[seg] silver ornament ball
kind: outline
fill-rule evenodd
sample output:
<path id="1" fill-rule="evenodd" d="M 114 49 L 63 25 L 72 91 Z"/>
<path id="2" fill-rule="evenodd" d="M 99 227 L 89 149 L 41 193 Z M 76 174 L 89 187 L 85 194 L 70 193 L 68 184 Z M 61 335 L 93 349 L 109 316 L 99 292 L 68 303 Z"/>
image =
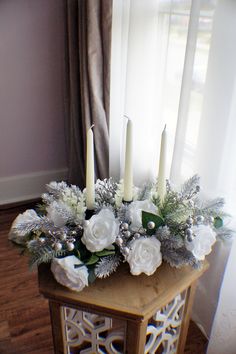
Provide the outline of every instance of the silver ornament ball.
<path id="1" fill-rule="evenodd" d="M 202 223 L 204 221 L 204 217 L 201 215 L 197 216 L 196 219 L 197 223 Z"/>
<path id="2" fill-rule="evenodd" d="M 125 256 L 128 256 L 130 252 L 130 249 L 128 247 L 124 247 L 122 251 Z"/>
<path id="3" fill-rule="evenodd" d="M 62 249 L 62 244 L 60 242 L 56 242 L 54 245 L 54 249 L 57 251 L 63 250 Z"/>
<path id="4" fill-rule="evenodd" d="M 188 242 L 192 242 L 194 238 L 193 234 L 189 235 L 187 235 L 187 240 Z"/>
<path id="5" fill-rule="evenodd" d="M 187 224 L 192 225 L 193 224 L 193 220 L 190 216 L 186 221 Z"/>
<path id="6" fill-rule="evenodd" d="M 67 249 L 70 251 L 74 250 L 74 246 L 75 247 L 73 243 L 72 242 L 68 242 L 67 245 Z"/>
<path id="7" fill-rule="evenodd" d="M 124 231 L 124 236 L 127 238 L 129 238 L 131 234 L 130 231 Z"/>
<path id="8" fill-rule="evenodd" d="M 149 221 L 147 225 L 148 229 L 150 229 L 150 230 L 155 228 L 155 222 L 151 221 Z"/>
<path id="9" fill-rule="evenodd" d="M 113 195 L 112 194 L 111 192 L 107 192 L 107 198 L 110 199 L 111 199 Z"/>
<path id="10" fill-rule="evenodd" d="M 188 236 L 192 236 L 193 235 L 193 231 L 189 228 L 188 227 L 185 231 L 185 234 Z"/>
<path id="11" fill-rule="evenodd" d="M 123 239 L 121 237 L 117 237 L 116 239 L 116 243 L 119 247 L 120 246 L 123 244 Z"/>
<path id="12" fill-rule="evenodd" d="M 123 230 L 128 230 L 129 226 L 128 223 L 122 223 L 122 225 L 121 225 Z"/>
<path id="13" fill-rule="evenodd" d="M 137 239 L 141 236 L 139 232 L 138 234 L 137 232 L 134 234 L 134 238 Z"/>

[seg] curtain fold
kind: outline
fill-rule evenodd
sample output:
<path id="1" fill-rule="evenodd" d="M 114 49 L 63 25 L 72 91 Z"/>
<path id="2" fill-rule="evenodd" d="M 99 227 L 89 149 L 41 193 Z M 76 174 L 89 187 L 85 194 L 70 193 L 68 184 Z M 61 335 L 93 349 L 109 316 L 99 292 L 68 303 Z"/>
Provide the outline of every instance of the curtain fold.
<path id="1" fill-rule="evenodd" d="M 101 0 L 97 1 L 89 0 L 67 0 L 66 5 L 66 49 L 65 57 L 67 77 L 67 94 L 65 98 L 67 117 L 67 136 L 68 156 L 69 174 L 68 179 L 70 183 L 77 183 L 82 189 L 85 185 L 86 134 L 87 130 L 94 124 L 95 169 L 97 178 L 103 178 L 108 177 L 109 173 L 108 133 L 109 127 L 110 75 L 111 21 L 112 23 L 112 1 L 108 0 Z"/>

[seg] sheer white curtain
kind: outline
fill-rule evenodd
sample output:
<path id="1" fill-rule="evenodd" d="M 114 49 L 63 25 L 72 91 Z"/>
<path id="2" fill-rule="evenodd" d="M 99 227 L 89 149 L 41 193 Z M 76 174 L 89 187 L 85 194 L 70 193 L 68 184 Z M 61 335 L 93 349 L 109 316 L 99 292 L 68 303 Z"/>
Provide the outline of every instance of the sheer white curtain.
<path id="1" fill-rule="evenodd" d="M 161 131 L 166 123 L 168 132 L 168 161 L 171 180 L 177 184 L 197 172 L 202 177 L 203 193 L 210 197 L 219 195 L 226 197 L 228 211 L 234 216 L 236 212 L 236 166 L 235 162 L 236 144 L 236 29 L 235 23 L 236 13 L 236 2 L 232 0 L 169 0 L 118 0 L 113 2 L 113 31 L 112 54 L 111 93 L 110 147 L 110 174 L 119 179 L 122 175 L 123 152 L 122 145 L 124 114 L 133 120 L 135 128 L 135 151 L 134 174 L 136 183 L 141 184 L 146 178 L 156 178 Z M 211 266 L 206 276 L 201 279 L 196 296 L 193 316 L 209 337 L 215 311 L 217 306 L 220 286 L 225 266 L 231 246 L 231 241 L 217 244 L 209 259 Z M 230 271 L 233 262 L 236 267 L 236 251 L 232 248 L 233 255 L 226 271 L 209 347 L 209 353 L 223 353 L 220 347 L 212 349 L 219 329 L 219 323 L 228 307 L 224 309 L 225 303 L 224 296 L 229 291 L 236 296 L 235 283 L 230 283 Z M 232 303 L 231 320 L 231 328 L 236 329 L 236 311 Z"/>

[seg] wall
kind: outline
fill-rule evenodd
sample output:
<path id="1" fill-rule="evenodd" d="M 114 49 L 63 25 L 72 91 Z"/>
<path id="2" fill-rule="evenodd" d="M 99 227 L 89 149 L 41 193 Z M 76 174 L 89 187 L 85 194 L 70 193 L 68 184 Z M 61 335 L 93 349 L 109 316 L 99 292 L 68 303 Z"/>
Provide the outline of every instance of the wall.
<path id="1" fill-rule="evenodd" d="M 67 167 L 65 144 L 64 121 L 63 90 L 64 17 L 63 12 L 63 0 L 1 0 L 0 5 L 0 204 L 37 197 L 44 189 L 44 184 L 53 179 L 62 179 L 66 177 Z"/>

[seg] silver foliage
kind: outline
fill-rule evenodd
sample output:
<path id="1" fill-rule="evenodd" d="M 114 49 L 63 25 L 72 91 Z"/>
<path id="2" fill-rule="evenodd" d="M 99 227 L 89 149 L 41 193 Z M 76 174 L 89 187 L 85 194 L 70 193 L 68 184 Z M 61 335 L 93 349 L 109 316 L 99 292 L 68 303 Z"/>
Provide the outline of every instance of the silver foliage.
<path id="1" fill-rule="evenodd" d="M 187 199 L 188 199 L 192 198 L 195 194 L 199 192 L 200 186 L 199 188 L 200 182 L 200 178 L 196 173 L 195 175 L 188 179 L 182 186 L 181 190 L 181 194 L 182 198 Z"/>
<path id="2" fill-rule="evenodd" d="M 115 195 L 117 188 L 117 183 L 112 180 L 114 179 L 110 178 L 109 179 L 99 180 L 97 180 L 95 187 L 95 197 L 96 203 L 98 207 L 99 208 L 103 206 L 114 206 L 115 202 Z"/>
<path id="3" fill-rule="evenodd" d="M 29 265 L 31 269 L 38 266 L 42 263 L 49 263 L 53 258 L 57 258 L 66 254 L 66 250 L 55 251 L 50 244 L 46 243 L 42 245 L 39 240 L 32 240 L 28 242 L 27 247 L 28 250 L 30 254 Z"/>
<path id="4" fill-rule="evenodd" d="M 37 218 L 23 222 L 19 222 L 13 227 L 13 231 L 20 236 L 24 236 L 31 233 L 32 232 L 34 232 L 42 230 L 50 230 L 53 226 L 52 222 L 46 217 L 37 217 Z"/>
<path id="5" fill-rule="evenodd" d="M 101 258 L 99 262 L 96 265 L 95 269 L 95 273 L 96 277 L 101 278 L 105 278 L 109 276 L 110 276 L 111 273 L 115 272 L 119 264 L 120 264 L 121 260 L 120 256 L 116 255 L 112 255 L 105 257 Z"/>
<path id="6" fill-rule="evenodd" d="M 60 196 L 67 187 L 68 189 L 67 183 L 63 181 L 61 182 L 57 182 L 53 181 L 46 185 L 46 187 L 49 193 L 53 195 L 55 198 L 59 198 Z"/>

